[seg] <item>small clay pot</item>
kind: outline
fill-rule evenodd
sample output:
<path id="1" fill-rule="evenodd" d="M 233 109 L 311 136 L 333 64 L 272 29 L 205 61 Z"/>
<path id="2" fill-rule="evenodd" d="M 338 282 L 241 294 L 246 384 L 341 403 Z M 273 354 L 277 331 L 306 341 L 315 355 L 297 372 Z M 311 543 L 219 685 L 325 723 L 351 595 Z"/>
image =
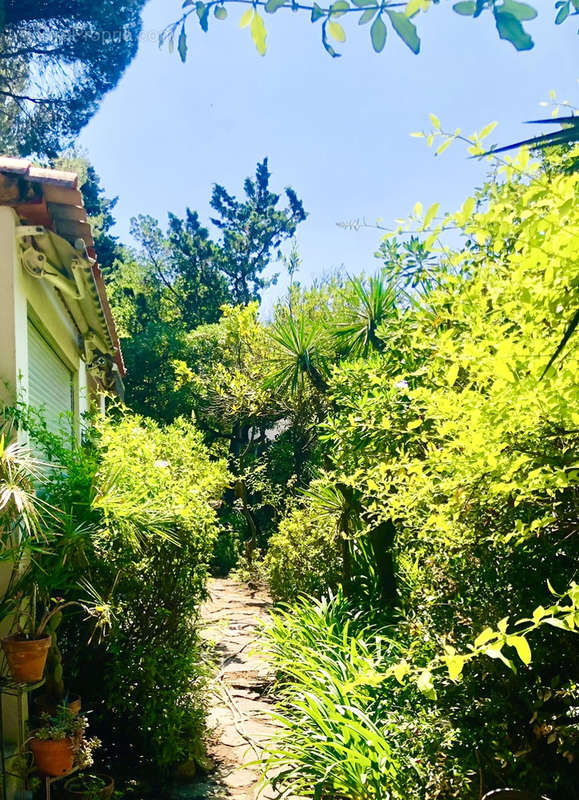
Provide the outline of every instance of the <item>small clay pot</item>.
<path id="1" fill-rule="evenodd" d="M 511 789 L 495 789 L 485 794 L 482 800 L 550 800 L 546 796 L 519 790 Z"/>
<path id="2" fill-rule="evenodd" d="M 38 715 L 45 713 L 54 716 L 59 706 L 63 705 L 65 701 L 43 694 L 34 698 L 34 706 Z M 66 703 L 66 707 L 73 715 L 77 716 L 81 710 L 81 699 L 79 695 L 69 695 L 69 699 Z"/>
<path id="3" fill-rule="evenodd" d="M 66 796 L 72 800 L 111 800 L 115 787 L 115 783 L 113 778 L 103 773 L 88 773 L 94 775 L 106 782 L 103 787 L 95 790 L 84 789 L 86 790 L 72 789 L 69 787 L 74 785 L 82 776 L 78 775 L 71 778 L 65 782 L 64 789 Z"/>
<path id="4" fill-rule="evenodd" d="M 12 677 L 17 683 L 35 683 L 42 680 L 48 653 L 51 643 L 51 636 L 47 635 L 36 639 L 26 639 L 17 634 L 2 639 L 2 645 Z"/>
<path id="5" fill-rule="evenodd" d="M 53 777 L 60 777 L 70 772 L 73 768 L 74 760 L 73 742 L 69 737 L 61 740 L 44 740 L 32 738 L 29 743 L 29 748 L 33 755 L 35 760 L 36 768 L 40 774 Z"/>

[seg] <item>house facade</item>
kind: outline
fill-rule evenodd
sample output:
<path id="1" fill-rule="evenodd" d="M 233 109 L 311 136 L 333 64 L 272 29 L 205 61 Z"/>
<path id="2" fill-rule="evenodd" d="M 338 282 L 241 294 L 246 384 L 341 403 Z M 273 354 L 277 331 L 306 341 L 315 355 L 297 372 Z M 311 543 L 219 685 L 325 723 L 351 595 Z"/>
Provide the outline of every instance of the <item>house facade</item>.
<path id="1" fill-rule="evenodd" d="M 0 158 L 0 400 L 6 403 L 22 400 L 35 407 L 43 407 L 49 430 L 57 430 L 67 418 L 79 430 L 82 414 L 91 406 L 103 406 L 106 394 L 122 395 L 124 368 L 121 351 L 102 276 L 96 258 L 92 233 L 83 204 L 77 174 L 36 167 L 22 159 Z"/>
<path id="2" fill-rule="evenodd" d="M 20 401 L 41 410 L 50 432 L 69 430 L 74 437 L 80 437 L 83 414 L 90 409 L 104 409 L 106 398 L 112 395 L 122 396 L 125 371 L 119 341 L 96 256 L 91 228 L 84 208 L 76 174 L 37 167 L 23 159 L 0 158 L 0 403 L 8 406 Z M 0 704 L 3 763 L 5 768 L 0 777 L 0 799 L 22 798 L 23 783 L 8 774 L 6 765 L 22 736 L 22 727 L 27 716 L 27 696 L 16 697 L 3 692 Z M 0 563 L 0 597 L 6 588 L 10 565 Z"/>

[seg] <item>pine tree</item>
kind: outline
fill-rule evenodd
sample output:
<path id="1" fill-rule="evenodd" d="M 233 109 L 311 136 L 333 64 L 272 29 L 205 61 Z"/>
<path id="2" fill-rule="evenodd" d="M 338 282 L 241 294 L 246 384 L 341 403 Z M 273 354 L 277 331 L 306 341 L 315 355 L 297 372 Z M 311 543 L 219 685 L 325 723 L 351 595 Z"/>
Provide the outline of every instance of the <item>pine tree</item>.
<path id="1" fill-rule="evenodd" d="M 141 12 L 146 0 L 4 0 L 0 19 L 0 149 L 4 152 L 53 157 L 69 144 L 95 113 L 103 96 L 115 86 L 137 51 L 141 26 Z"/>

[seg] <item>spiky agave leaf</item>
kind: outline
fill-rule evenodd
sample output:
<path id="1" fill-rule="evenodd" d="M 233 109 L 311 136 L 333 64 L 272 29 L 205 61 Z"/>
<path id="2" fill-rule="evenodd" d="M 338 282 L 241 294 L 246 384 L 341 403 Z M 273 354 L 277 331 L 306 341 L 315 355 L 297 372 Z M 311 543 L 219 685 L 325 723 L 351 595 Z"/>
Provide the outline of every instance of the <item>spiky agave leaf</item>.
<path id="1" fill-rule="evenodd" d="M 557 118 L 530 120 L 526 124 L 561 124 L 561 130 L 532 137 L 507 145 L 489 150 L 482 154 L 482 156 L 493 155 L 518 149 L 524 146 L 531 148 L 542 149 L 546 149 L 558 146 L 571 144 L 579 142 L 579 116 L 569 116 Z M 572 171 L 579 169 L 579 158 L 574 158 L 569 168 Z"/>

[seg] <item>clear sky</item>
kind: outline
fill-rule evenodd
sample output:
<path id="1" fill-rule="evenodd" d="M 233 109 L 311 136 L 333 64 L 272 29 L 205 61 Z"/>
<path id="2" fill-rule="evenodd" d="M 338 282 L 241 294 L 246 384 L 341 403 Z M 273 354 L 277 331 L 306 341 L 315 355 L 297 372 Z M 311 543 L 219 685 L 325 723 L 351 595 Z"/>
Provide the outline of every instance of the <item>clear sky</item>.
<path id="1" fill-rule="evenodd" d="M 305 282 L 342 264 L 350 273 L 377 268 L 373 255 L 381 237 L 377 230 L 349 231 L 337 227 L 336 222 L 360 218 L 387 223 L 408 214 L 418 199 L 426 206 L 440 200 L 442 209 L 453 209 L 484 179 L 485 165 L 468 159 L 462 146 L 452 147 L 436 159 L 423 140 L 408 137 L 411 131 L 429 128 L 428 112 L 436 112 L 446 130 L 460 126 L 467 134 L 495 119 L 500 123 L 489 141 L 508 143 L 531 133 L 520 121 L 546 114 L 539 104 L 553 88 L 559 97 L 578 105 L 579 41 L 575 19 L 555 27 L 552 0 L 532 1 L 541 12 L 538 19 L 525 25 L 535 40 L 535 49 L 518 54 L 509 43 L 499 40 L 490 14 L 477 20 L 456 16 L 448 6 L 435 7 L 419 21 L 423 52 L 416 56 L 390 31 L 384 52 L 377 56 L 370 46 L 368 25 L 360 29 L 352 19 L 344 23 L 348 36 L 341 59 L 331 59 L 320 45 L 319 24 L 312 26 L 305 15 L 282 12 L 267 17 L 268 53 L 259 57 L 248 33 L 237 26 L 241 12 L 234 8 L 226 22 L 211 19 L 208 35 L 190 25 L 188 62 L 182 65 L 177 54 L 157 49 L 156 34 L 178 15 L 181 3 L 176 0 L 150 0 L 144 11 L 145 40 L 116 90 L 109 95 L 79 140 L 101 176 L 108 196 L 118 195 L 118 232 L 127 242 L 130 217 L 142 212 L 166 221 L 168 210 L 182 215 L 188 205 L 208 223 L 210 186 L 220 182 L 231 192 L 241 194 L 243 179 L 254 171 L 257 161 L 268 155 L 274 191 L 291 185 L 302 199 L 310 217 L 298 228 L 298 245 L 303 261 L 300 279 Z M 266 308 L 284 284 L 267 296 Z"/>

